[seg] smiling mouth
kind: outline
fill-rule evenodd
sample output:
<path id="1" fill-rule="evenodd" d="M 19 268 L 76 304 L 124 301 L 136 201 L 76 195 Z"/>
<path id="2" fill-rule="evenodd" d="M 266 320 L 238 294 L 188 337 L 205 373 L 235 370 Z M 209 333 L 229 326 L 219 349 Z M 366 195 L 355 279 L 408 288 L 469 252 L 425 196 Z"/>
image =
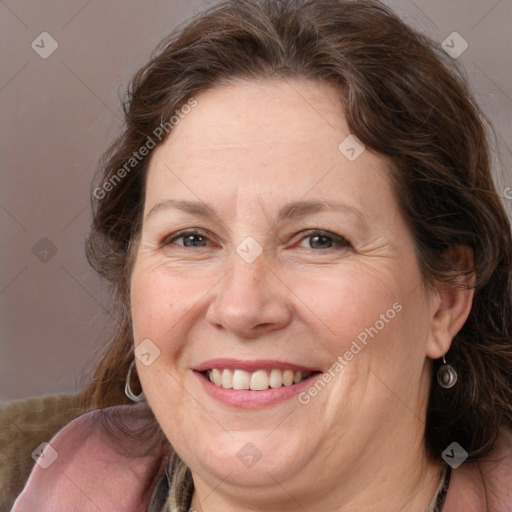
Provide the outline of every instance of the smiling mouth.
<path id="1" fill-rule="evenodd" d="M 293 386 L 321 372 L 314 371 L 290 370 L 282 370 L 277 368 L 268 370 L 262 369 L 251 372 L 239 369 L 229 369 L 215 368 L 201 372 L 215 386 L 227 389 L 262 391 L 266 390 Z"/>

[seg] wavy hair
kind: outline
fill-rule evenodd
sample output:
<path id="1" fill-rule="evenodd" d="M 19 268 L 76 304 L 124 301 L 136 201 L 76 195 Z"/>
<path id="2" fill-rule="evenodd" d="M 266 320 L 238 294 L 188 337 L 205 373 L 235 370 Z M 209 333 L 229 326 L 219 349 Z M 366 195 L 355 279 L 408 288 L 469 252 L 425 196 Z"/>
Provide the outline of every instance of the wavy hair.
<path id="1" fill-rule="evenodd" d="M 469 272 L 474 276 L 474 302 L 468 319 L 453 341 L 449 354 L 450 363 L 458 370 L 459 382 L 450 390 L 441 389 L 434 380 L 439 361 L 432 361 L 432 377 L 424 438 L 429 453 L 436 459 L 453 440 L 459 442 L 475 460 L 489 453 L 503 424 L 512 427 L 512 241 L 510 224 L 492 180 L 485 118 L 470 93 L 463 75 L 437 44 L 408 26 L 382 3 L 374 0 L 241 0 L 221 2 L 201 13 L 164 39 L 147 64 L 132 78 L 124 105 L 125 123 L 121 134 L 106 152 L 100 164 L 92 197 L 93 221 L 85 250 L 91 266 L 111 284 L 113 292 L 112 313 L 117 321 L 115 334 L 107 345 L 82 396 L 88 407 L 102 407 L 129 402 L 123 392 L 127 371 L 134 354 L 129 295 L 134 252 L 140 232 L 145 190 L 145 177 L 152 151 L 138 161 L 130 160 L 158 128 L 198 93 L 235 79 L 304 78 L 335 85 L 344 106 L 348 127 L 365 145 L 388 159 L 396 200 L 414 238 L 418 261 L 426 284 L 448 282 L 455 286 Z M 457 269 L 448 257 L 452 248 L 461 245 L 472 248 L 474 268 Z"/>

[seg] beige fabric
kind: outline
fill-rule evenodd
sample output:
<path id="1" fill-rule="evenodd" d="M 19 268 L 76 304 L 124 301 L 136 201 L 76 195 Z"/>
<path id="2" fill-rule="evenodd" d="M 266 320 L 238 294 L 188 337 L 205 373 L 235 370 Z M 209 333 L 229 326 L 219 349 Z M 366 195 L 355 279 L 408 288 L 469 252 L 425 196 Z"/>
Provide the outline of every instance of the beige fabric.
<path id="1" fill-rule="evenodd" d="M 170 457 L 166 470 L 169 483 L 169 495 L 166 503 L 161 512 L 188 512 L 194 486 L 192 480 L 191 472 L 175 452 L 173 452 Z"/>
<path id="2" fill-rule="evenodd" d="M 69 394 L 57 394 L 4 403 L 0 404 L 0 512 L 9 512 L 17 496 L 23 488 L 33 466 L 32 452 L 43 442 L 49 441 L 57 431 L 73 419 L 84 412 L 79 406 L 77 396 Z"/>

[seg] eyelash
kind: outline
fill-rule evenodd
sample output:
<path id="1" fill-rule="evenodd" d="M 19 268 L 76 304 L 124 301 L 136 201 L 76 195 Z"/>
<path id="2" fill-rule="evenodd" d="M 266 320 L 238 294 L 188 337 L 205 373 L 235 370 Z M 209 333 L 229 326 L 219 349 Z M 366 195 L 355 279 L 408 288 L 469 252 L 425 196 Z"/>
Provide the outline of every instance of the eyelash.
<path id="1" fill-rule="evenodd" d="M 333 242 L 333 246 L 327 249 L 344 249 L 352 247 L 351 243 L 344 237 L 333 233 L 328 231 L 317 229 L 313 229 L 302 233 L 300 241 L 317 236 L 318 237 L 323 237 L 329 239 Z"/>
<path id="2" fill-rule="evenodd" d="M 317 229 L 312 229 L 301 233 L 302 237 L 298 240 L 300 242 L 308 238 L 317 237 L 321 237 L 329 239 L 332 241 L 333 245 L 326 250 L 333 249 L 343 249 L 352 248 L 351 243 L 345 238 L 328 231 Z M 197 235 L 210 240 L 207 234 L 199 229 L 187 229 L 171 235 L 163 239 L 161 245 L 166 246 L 173 244 L 176 240 L 190 236 Z M 182 245 L 174 244 L 185 249 L 191 248 Z M 311 246 L 309 249 L 313 249 Z"/>
<path id="3" fill-rule="evenodd" d="M 201 230 L 197 229 L 186 229 L 173 234 L 166 237 L 162 240 L 161 245 L 164 246 L 171 245 L 175 240 L 189 236 L 194 235 L 200 236 L 209 240 L 208 236 Z M 188 247 L 182 246 L 186 249 Z M 177 243 L 176 245 L 180 246 Z"/>

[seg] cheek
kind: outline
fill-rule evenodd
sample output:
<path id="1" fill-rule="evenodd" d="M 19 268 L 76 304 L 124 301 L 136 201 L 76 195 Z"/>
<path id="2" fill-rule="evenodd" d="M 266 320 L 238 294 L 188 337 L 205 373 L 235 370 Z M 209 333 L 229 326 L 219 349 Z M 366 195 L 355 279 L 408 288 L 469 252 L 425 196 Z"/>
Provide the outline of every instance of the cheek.
<path id="1" fill-rule="evenodd" d="M 317 324 L 321 324 L 337 340 L 335 349 L 342 349 L 346 343 L 352 340 L 379 321 L 378 327 L 382 330 L 381 321 L 381 315 L 385 315 L 385 321 L 389 317 L 395 318 L 397 305 L 393 310 L 393 305 L 400 302 L 400 292 L 395 283 L 391 286 L 376 276 L 362 269 L 348 268 L 344 269 L 340 268 L 337 272 L 322 276 L 311 276 L 307 278 L 297 279 L 291 287 L 300 300 L 304 314 Z"/>
<path id="2" fill-rule="evenodd" d="M 428 335 L 428 322 L 423 305 L 421 287 L 410 288 L 415 276 L 390 270 L 377 272 L 363 266 L 347 267 L 329 275 L 296 279 L 291 287 L 299 300 L 302 321 L 312 329 L 320 342 L 324 360 L 335 375 L 343 374 L 342 379 L 337 379 L 332 389 L 350 387 L 352 393 L 362 399 L 356 390 L 367 393 L 366 382 L 374 373 L 398 390 L 405 381 L 412 385 L 420 374 L 425 360 L 425 341 Z M 378 383 L 370 389 L 387 389 Z M 333 394 L 342 397 L 345 393 L 341 391 Z"/>
<path id="3" fill-rule="evenodd" d="M 193 279 L 189 276 L 170 272 L 165 266 L 157 266 L 153 268 L 142 268 L 134 270 L 131 286 L 131 303 L 135 342 L 147 337 L 162 340 L 166 332 L 169 336 L 175 331 L 174 327 L 187 323 L 187 318 L 205 295 L 208 289 L 208 281 L 204 279 Z"/>
<path id="4" fill-rule="evenodd" d="M 187 279 L 178 277 L 170 278 L 163 266 L 145 267 L 141 265 L 134 269 L 131 284 L 131 298 L 132 318 L 135 346 L 148 339 L 159 348 L 159 356 L 148 366 L 138 363 L 137 372 L 148 401 L 160 422 L 166 419 L 166 412 L 171 404 L 175 413 L 172 418 L 178 423 L 183 420 L 186 408 L 180 382 L 181 378 L 177 373 L 176 362 L 183 350 L 187 333 L 190 328 L 190 319 L 188 315 L 197 299 L 191 298 L 191 290 L 196 290 Z"/>

